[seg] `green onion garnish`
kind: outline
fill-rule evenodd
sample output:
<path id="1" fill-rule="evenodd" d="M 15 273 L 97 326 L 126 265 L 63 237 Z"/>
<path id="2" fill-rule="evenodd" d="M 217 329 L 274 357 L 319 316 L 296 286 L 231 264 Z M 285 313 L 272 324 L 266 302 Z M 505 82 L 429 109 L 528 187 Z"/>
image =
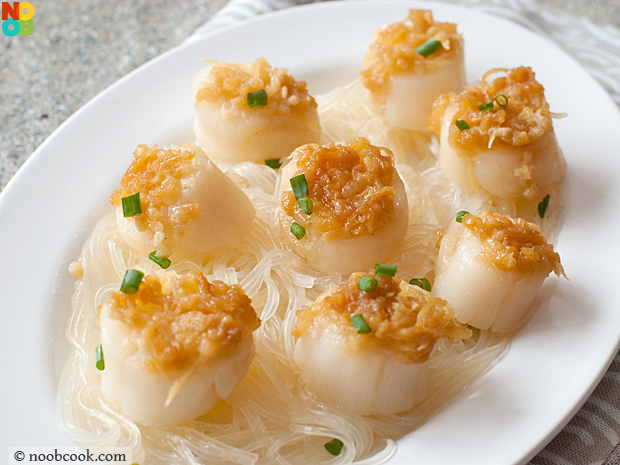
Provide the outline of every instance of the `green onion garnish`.
<path id="1" fill-rule="evenodd" d="M 431 285 L 428 279 L 424 278 L 414 278 L 409 281 L 409 284 L 420 287 L 421 288 L 429 292 L 431 291 Z"/>
<path id="2" fill-rule="evenodd" d="M 442 43 L 434 39 L 430 39 L 416 49 L 416 52 L 426 58 L 433 53 L 442 48 Z"/>
<path id="3" fill-rule="evenodd" d="M 329 442 L 324 445 L 325 449 L 332 455 L 336 456 L 340 454 L 343 448 L 343 442 L 337 439 L 333 439 L 333 440 Z"/>
<path id="4" fill-rule="evenodd" d="M 291 233 L 298 239 L 302 239 L 305 235 L 306 234 L 306 230 L 302 226 L 295 222 L 293 222 L 290 229 Z"/>
<path id="5" fill-rule="evenodd" d="M 281 167 L 281 162 L 279 158 L 275 158 L 273 159 L 266 159 L 265 162 L 266 165 L 274 169 L 277 169 Z"/>
<path id="6" fill-rule="evenodd" d="M 467 211 L 459 211 L 456 216 L 456 222 L 461 223 L 462 223 L 463 217 L 470 213 Z"/>
<path id="7" fill-rule="evenodd" d="M 495 102 L 502 107 L 504 107 L 508 105 L 508 96 L 507 98 L 504 94 L 500 94 L 495 97 Z"/>
<path id="8" fill-rule="evenodd" d="M 251 92 L 247 94 L 247 100 L 249 108 L 253 108 L 259 106 L 263 106 L 267 105 L 268 101 L 268 97 L 266 92 L 264 89 L 255 92 Z"/>
<path id="9" fill-rule="evenodd" d="M 313 208 L 313 204 L 311 199 L 307 197 L 298 200 L 298 204 L 301 210 L 308 215 L 312 214 Z"/>
<path id="10" fill-rule="evenodd" d="M 305 174 L 301 174 L 290 179 L 290 183 L 294 194 L 297 200 L 307 197 L 309 194 L 308 185 L 306 179 Z"/>
<path id="11" fill-rule="evenodd" d="M 142 212 L 139 192 L 134 194 L 126 197 L 121 198 L 122 203 L 123 215 L 125 217 L 131 217 L 138 214 L 141 214 Z"/>
<path id="12" fill-rule="evenodd" d="M 131 269 L 126 271 L 120 289 L 123 293 L 131 295 L 137 292 L 142 279 L 144 277 L 144 273 L 137 270 Z"/>
<path id="13" fill-rule="evenodd" d="M 551 197 L 548 193 L 538 205 L 538 213 L 540 218 L 543 219 L 547 210 L 550 198 Z"/>
<path id="14" fill-rule="evenodd" d="M 96 346 L 96 368 L 102 372 L 105 368 L 105 364 L 103 352 L 101 343 Z"/>
<path id="15" fill-rule="evenodd" d="M 395 265 L 376 264 L 375 267 L 375 275 L 395 276 L 397 270 L 397 266 Z"/>
<path id="16" fill-rule="evenodd" d="M 459 130 L 464 131 L 462 130 L 468 129 L 470 128 L 469 124 L 464 120 L 457 120 L 455 123 L 455 124 Z"/>
<path id="17" fill-rule="evenodd" d="M 488 103 L 483 103 L 478 106 L 478 108 L 480 111 L 487 112 L 493 109 L 494 107 L 494 106 L 493 102 L 486 102 Z"/>
<path id="18" fill-rule="evenodd" d="M 350 317 L 350 320 L 353 325 L 358 333 L 359 334 L 366 334 L 372 332 L 370 327 L 363 316 L 363 315 L 358 314 Z"/>
<path id="19" fill-rule="evenodd" d="M 166 269 L 171 265 L 171 261 L 167 258 L 158 257 L 155 250 L 148 255 L 149 259 L 158 264 L 161 268 Z"/>
<path id="20" fill-rule="evenodd" d="M 369 292 L 375 289 L 378 283 L 376 279 L 368 277 L 369 276 L 362 276 L 358 281 L 357 285 L 359 289 L 360 289 L 366 292 Z"/>

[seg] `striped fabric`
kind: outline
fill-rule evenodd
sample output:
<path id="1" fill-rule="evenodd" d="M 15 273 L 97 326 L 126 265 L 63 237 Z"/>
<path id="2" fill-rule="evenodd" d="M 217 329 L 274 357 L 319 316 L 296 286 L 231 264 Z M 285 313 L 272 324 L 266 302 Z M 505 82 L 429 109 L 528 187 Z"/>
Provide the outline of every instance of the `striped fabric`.
<path id="1" fill-rule="evenodd" d="M 546 9 L 534 0 L 442 0 L 443 2 L 467 6 L 511 20 L 551 40 L 566 51 L 598 80 L 620 107 L 620 37 L 615 29 L 599 27 L 586 18 L 577 18 L 567 14 Z M 620 465 L 620 360 L 620 352 L 592 395 L 565 428 L 531 461 L 529 465 Z M 255 16 L 291 6 L 312 3 L 319 0 L 232 0 L 189 38 L 188 42 L 220 28 L 231 25 Z"/>

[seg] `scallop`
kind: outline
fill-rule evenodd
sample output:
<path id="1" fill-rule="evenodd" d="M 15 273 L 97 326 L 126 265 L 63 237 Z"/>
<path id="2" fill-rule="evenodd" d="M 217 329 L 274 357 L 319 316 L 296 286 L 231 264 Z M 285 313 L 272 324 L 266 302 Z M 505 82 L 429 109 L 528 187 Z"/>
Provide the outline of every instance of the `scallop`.
<path id="1" fill-rule="evenodd" d="M 521 198 L 538 202 L 560 184 L 566 171 L 566 164 L 552 126 L 552 118 L 542 85 L 536 81 L 535 76 L 530 68 L 521 67 L 513 69 L 495 69 L 486 73 L 480 85 L 467 89 L 458 95 L 444 94 L 436 100 L 429 124 L 438 134 L 440 139 L 439 165 L 448 178 L 470 191 L 484 190 L 493 196 L 504 199 Z M 501 75 L 488 84 L 487 78 Z"/>
<path id="2" fill-rule="evenodd" d="M 404 184 L 395 168 L 393 155 L 389 150 L 371 145 L 366 139 L 356 138 L 348 143 L 320 145 L 312 144 L 302 146 L 292 153 L 290 162 L 280 169 L 279 200 L 279 223 L 282 236 L 290 248 L 317 270 L 329 274 L 336 273 L 349 274 L 357 270 L 370 268 L 376 264 L 384 262 L 397 253 L 404 241 L 408 223 L 408 205 Z M 291 179 L 303 177 L 308 190 L 307 198 L 296 198 L 299 194 L 293 191 Z"/>
<path id="3" fill-rule="evenodd" d="M 195 105 L 194 133 L 199 144 L 214 160 L 235 163 L 246 161 L 264 164 L 266 160 L 285 158 L 298 146 L 308 143 L 319 142 L 321 131 L 316 101 L 309 95 L 304 81 L 297 81 L 283 68 L 272 68 L 263 57 L 254 62 L 234 64 L 214 61 L 194 76 L 192 87 Z"/>
<path id="4" fill-rule="evenodd" d="M 131 295 L 116 291 L 109 294 L 100 310 L 99 319 L 105 364 L 101 384 L 103 396 L 112 407 L 134 422 L 150 425 L 171 425 L 190 421 L 208 412 L 218 400 L 227 398 L 245 375 L 255 353 L 252 333 L 260 324 L 250 300 L 239 286 L 229 286 L 219 281 L 209 282 L 201 272 L 191 272 L 181 278 L 171 273 L 164 273 L 162 278 L 152 275 L 146 276 L 135 294 Z"/>
<path id="5" fill-rule="evenodd" d="M 347 282 L 320 296 L 309 308 L 298 311 L 293 334 L 297 339 L 294 351 L 294 358 L 301 371 L 301 376 L 307 389 L 323 401 L 338 407 L 348 413 L 363 415 L 387 415 L 408 410 L 427 397 L 429 358 L 437 341 L 445 337 L 455 343 L 471 336 L 471 331 L 454 320 L 452 308 L 444 301 L 418 287 L 410 285 L 395 277 L 363 273 L 353 273 Z M 369 289 L 366 284 L 374 282 L 375 288 Z"/>
<path id="6" fill-rule="evenodd" d="M 173 260 L 192 258 L 197 259 L 220 250 L 237 247 L 251 231 L 255 214 L 254 208 L 248 197 L 226 174 L 221 171 L 202 149 L 192 144 L 185 144 L 169 149 L 162 149 L 140 145 L 134 153 L 133 161 L 122 179 L 122 187 L 113 193 L 109 201 L 117 207 L 117 221 L 119 232 L 131 247 L 143 254 L 155 252 L 158 257 L 168 257 Z M 139 193 L 141 213 L 125 217 L 122 205 L 122 198 Z"/>
<path id="7" fill-rule="evenodd" d="M 436 97 L 445 92 L 460 92 L 464 87 L 466 81 L 464 61 L 463 39 L 455 24 L 434 22 L 431 10 L 410 10 L 408 17 L 405 21 L 384 26 L 374 34 L 372 45 L 364 60 L 364 70 L 361 76 L 362 82 L 369 91 L 373 101 L 383 112 L 388 123 L 394 126 L 412 130 L 425 131 L 432 106 Z"/>
<path id="8" fill-rule="evenodd" d="M 489 329 L 495 333 L 515 334 L 528 322 L 536 308 L 536 298 L 545 279 L 553 272 L 559 275 L 565 275 L 558 255 L 547 241 L 536 225 L 495 212 L 485 211 L 477 215 L 467 214 L 463 216 L 462 223 L 453 222 L 441 242 L 436 268 L 436 276 L 433 288 L 434 295 L 446 300 L 454 307 L 456 320 L 484 330 Z"/>

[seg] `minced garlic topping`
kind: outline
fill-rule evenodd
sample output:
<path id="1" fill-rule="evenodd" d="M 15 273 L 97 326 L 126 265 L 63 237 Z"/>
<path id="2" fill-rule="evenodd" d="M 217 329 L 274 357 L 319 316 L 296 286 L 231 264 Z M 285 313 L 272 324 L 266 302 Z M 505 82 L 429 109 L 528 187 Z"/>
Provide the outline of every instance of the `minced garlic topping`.
<path id="1" fill-rule="evenodd" d="M 438 339 L 445 337 L 457 342 L 471 336 L 471 331 L 454 320 L 454 311 L 446 301 L 435 297 L 415 286 L 409 285 L 395 277 L 385 276 L 377 276 L 371 273 L 353 273 L 347 282 L 320 296 L 311 307 L 297 311 L 298 320 L 293 330 L 293 335 L 300 338 L 305 332 L 336 325 L 338 332 L 347 336 L 345 351 L 350 355 L 369 347 L 386 348 L 394 351 L 397 362 L 405 364 L 422 363 L 428 359 L 433 348 Z M 362 315 L 371 329 L 370 333 L 359 335 L 349 319 L 354 315 Z M 363 275 L 376 279 L 378 283 L 376 288 L 369 292 L 358 289 L 357 282 Z"/>
<path id="2" fill-rule="evenodd" d="M 268 105 L 253 107 L 250 111 L 259 112 L 266 115 L 279 114 L 286 116 L 291 114 L 303 117 L 308 111 L 318 108 L 314 98 L 309 95 L 304 81 L 296 81 L 285 68 L 272 68 L 264 58 L 259 58 L 256 62 L 232 64 L 214 61 L 208 80 L 201 83 L 195 98 L 195 105 L 202 101 L 220 104 L 226 110 L 239 111 L 250 110 L 247 101 L 248 93 L 265 90 L 268 98 Z"/>
<path id="3" fill-rule="evenodd" d="M 450 104 L 456 104 L 456 112 L 451 121 L 448 139 L 451 146 L 461 154 L 468 155 L 476 155 L 480 150 L 491 148 L 494 141 L 499 140 L 512 146 L 523 146 L 534 142 L 546 132 L 553 131 L 551 116 L 542 85 L 536 81 L 534 73 L 528 66 L 512 69 L 495 69 L 486 73 L 480 85 L 467 88 L 457 96 L 452 93 L 442 95 L 435 101 L 429 121 L 429 128 L 439 134 L 444 113 Z M 468 122 L 469 129 L 461 130 L 454 124 L 458 119 Z M 479 105 L 492 102 L 494 108 L 486 112 L 478 109 Z M 500 72 L 506 74 L 489 83 L 486 82 L 487 77 Z M 500 95 L 507 97 L 507 106 L 500 106 L 495 100 L 497 96 L 502 105 L 506 102 Z"/>
<path id="4" fill-rule="evenodd" d="M 70 264 L 68 269 L 71 274 L 77 279 L 79 279 L 83 278 L 84 274 L 84 270 L 80 263 L 75 261 Z"/>
<path id="5" fill-rule="evenodd" d="M 427 10 L 417 10 L 411 9 L 405 21 L 384 26 L 375 32 L 370 49 L 364 60 L 364 70 L 361 74 L 361 80 L 364 86 L 372 92 L 382 94 L 389 82 L 390 76 L 399 73 L 413 71 L 423 73 L 443 66 L 457 55 L 462 52 L 462 36 L 457 33 L 457 28 L 455 24 L 434 22 L 432 12 Z M 442 48 L 425 58 L 415 50 L 429 39 L 434 39 L 442 43 Z"/>
<path id="6" fill-rule="evenodd" d="M 136 294 L 130 295 L 117 291 L 109 293 L 105 303 L 110 309 L 110 317 L 129 326 L 141 350 L 147 357 L 147 366 L 153 370 L 186 369 L 192 366 L 196 361 L 204 363 L 218 356 L 228 354 L 245 338 L 261 325 L 248 297 L 239 285 L 230 286 L 220 281 L 209 282 L 201 271 L 192 271 L 181 277 L 171 277 L 171 293 L 163 293 L 160 281 L 154 275 L 146 275 Z"/>
<path id="7" fill-rule="evenodd" d="M 547 275 L 553 271 L 558 275 L 565 275 L 560 260 L 558 253 L 554 251 L 552 244 L 548 244 L 545 237 L 536 225 L 519 218 L 514 219 L 506 215 L 486 210 L 476 215 L 468 214 L 463 217 L 462 224 L 478 238 L 483 244 L 483 250 L 482 257 L 489 263 L 502 270 L 511 271 L 517 271 L 529 275 Z"/>
<path id="8" fill-rule="evenodd" d="M 122 198 L 139 192 L 142 209 L 142 213 L 134 216 L 136 227 L 140 231 L 162 232 L 166 238 L 173 239 L 181 236 L 184 228 L 188 221 L 199 216 L 199 203 L 184 203 L 183 198 L 183 179 L 197 172 L 199 168 L 196 158 L 196 147 L 192 144 L 185 144 L 172 149 L 160 149 L 156 147 L 150 148 L 146 145 L 140 145 L 134 153 L 133 161 L 124 175 L 121 182 L 122 187 L 114 192 L 110 198 L 111 204 L 120 207 Z"/>
<path id="9" fill-rule="evenodd" d="M 394 172 L 394 157 L 388 149 L 373 146 L 365 138 L 357 138 L 347 143 L 319 146 L 315 144 L 307 144 L 293 151 L 291 163 L 296 163 L 297 169 L 294 176 L 305 174 L 309 192 L 308 196 L 313 203 L 313 212 L 309 216 L 302 213 L 292 190 L 284 190 L 281 196 L 281 202 L 285 213 L 303 225 L 311 225 L 321 232 L 325 240 L 341 237 L 349 237 L 370 234 L 393 219 L 394 209 L 395 188 L 391 186 Z"/>

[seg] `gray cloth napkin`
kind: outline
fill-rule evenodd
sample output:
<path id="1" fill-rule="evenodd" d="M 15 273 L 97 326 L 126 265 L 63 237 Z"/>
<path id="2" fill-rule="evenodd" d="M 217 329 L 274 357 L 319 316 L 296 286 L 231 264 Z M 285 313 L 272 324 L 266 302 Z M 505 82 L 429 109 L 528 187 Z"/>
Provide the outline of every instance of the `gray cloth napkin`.
<path id="1" fill-rule="evenodd" d="M 546 9 L 535 0 L 441 0 L 445 3 L 463 5 L 511 20 L 553 41 L 579 62 L 609 93 L 616 103 L 620 106 L 620 38 L 615 28 L 598 26 L 585 18 L 579 18 L 563 13 Z M 595 391 L 565 428 L 531 461 L 529 465 L 620 465 L 620 352 Z M 255 16 L 291 6 L 312 3 L 321 0 L 232 0 L 185 41 L 190 42 L 220 28 L 232 25 Z"/>

